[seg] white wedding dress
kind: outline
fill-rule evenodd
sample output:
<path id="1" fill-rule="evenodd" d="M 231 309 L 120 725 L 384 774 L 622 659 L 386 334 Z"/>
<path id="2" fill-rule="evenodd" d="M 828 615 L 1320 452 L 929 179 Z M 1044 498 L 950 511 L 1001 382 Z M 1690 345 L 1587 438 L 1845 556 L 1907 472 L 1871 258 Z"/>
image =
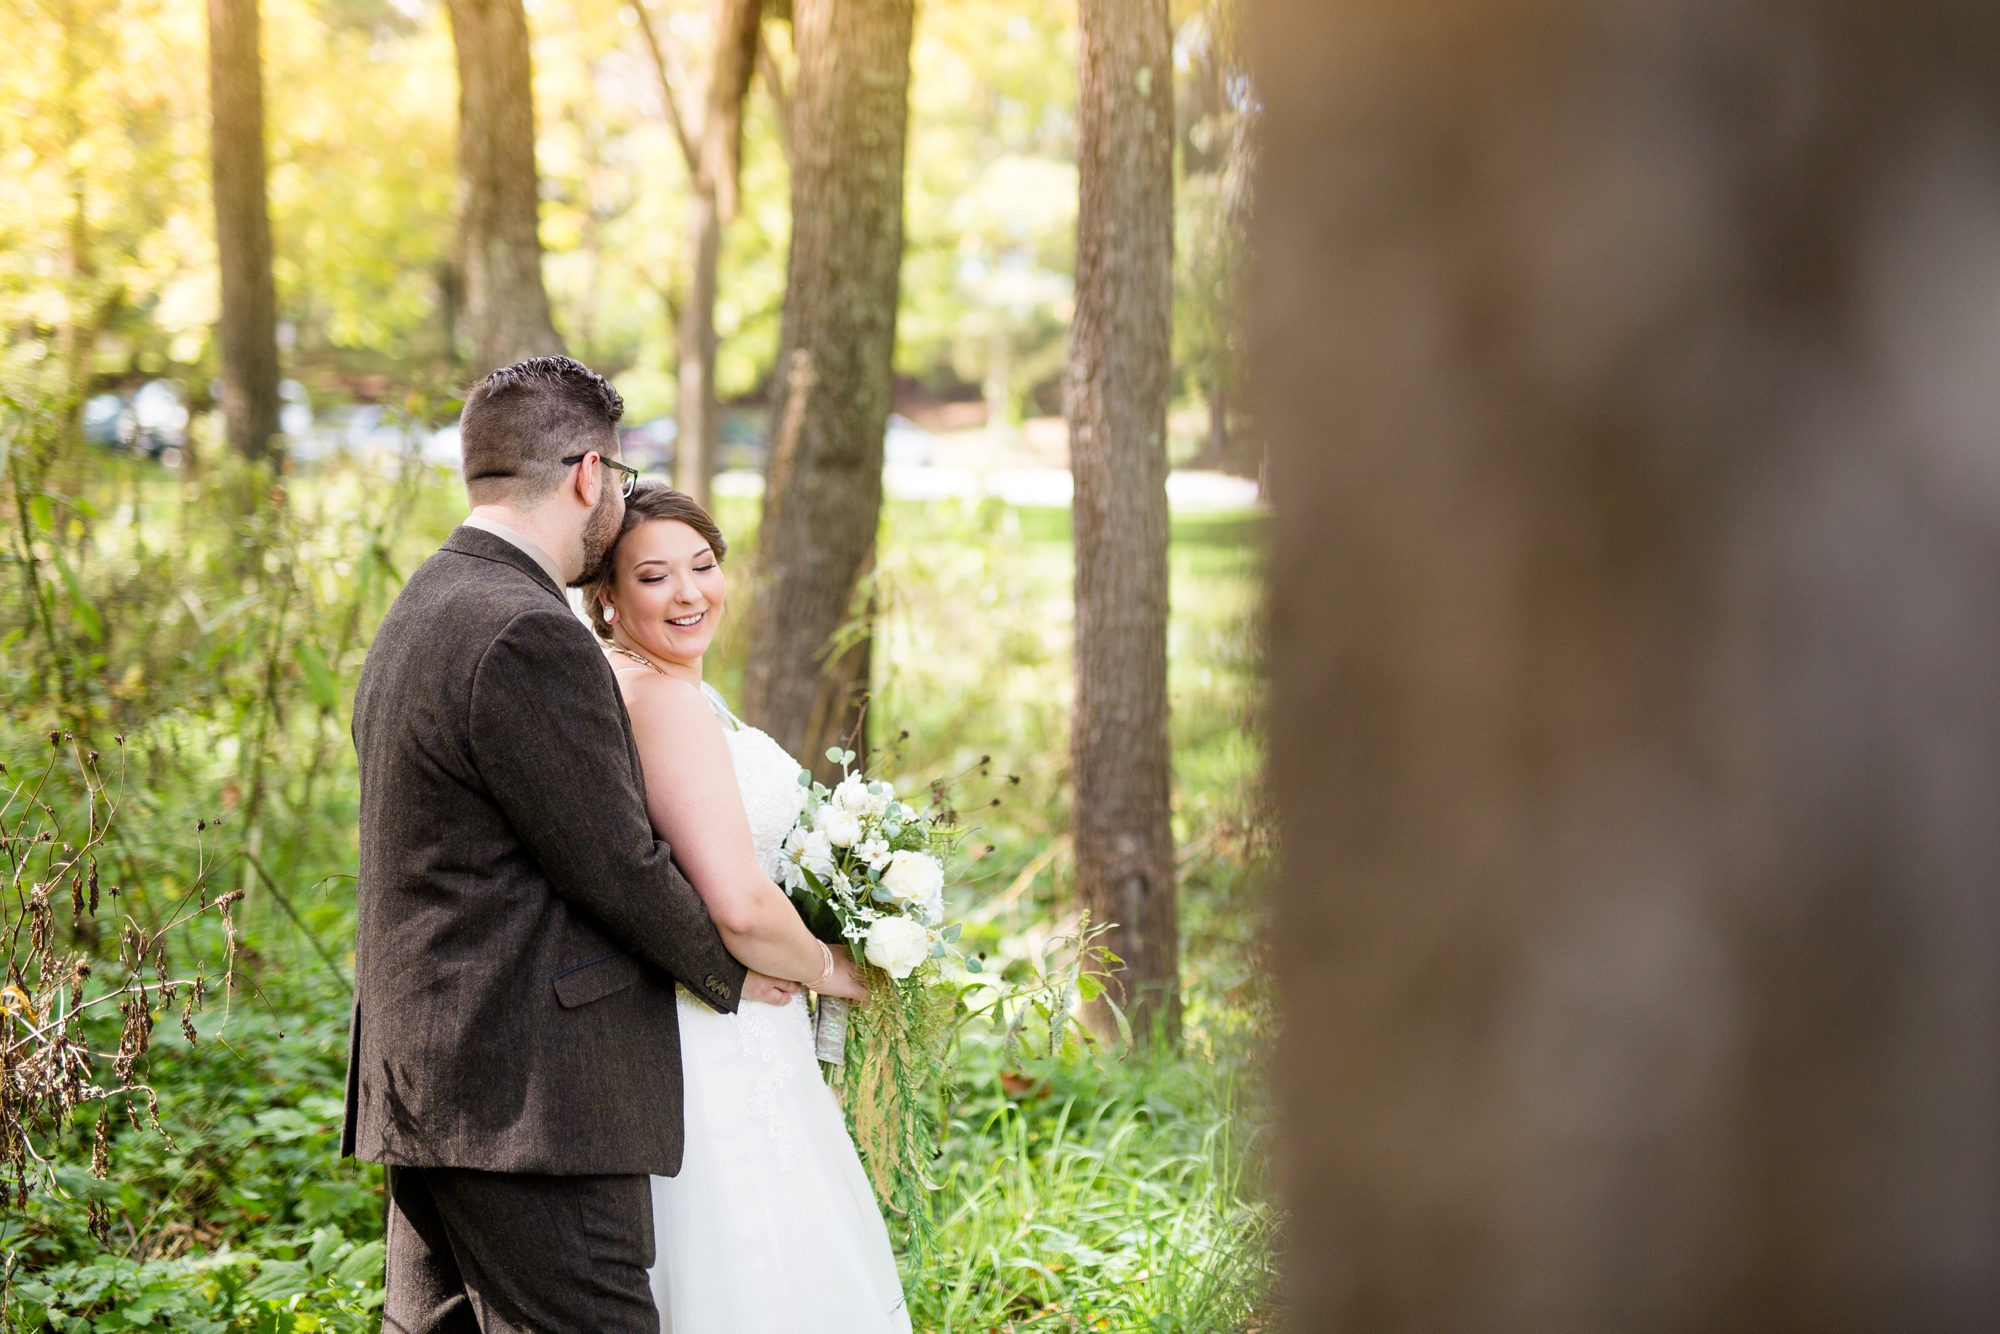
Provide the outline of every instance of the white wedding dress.
<path id="1" fill-rule="evenodd" d="M 719 1014 L 677 987 L 685 1095 L 685 1154 L 678 1177 L 652 1177 L 657 1253 L 651 1280 L 664 1334 L 907 1334 L 911 1327 L 887 1230 L 834 1095 L 822 1080 L 803 995 L 784 1008 L 744 1000 L 735 1015 Z M 769 736 L 736 720 L 718 693 L 706 685 L 703 692 L 723 723 L 760 865 L 776 879 L 779 845 L 803 807 L 798 763 Z"/>

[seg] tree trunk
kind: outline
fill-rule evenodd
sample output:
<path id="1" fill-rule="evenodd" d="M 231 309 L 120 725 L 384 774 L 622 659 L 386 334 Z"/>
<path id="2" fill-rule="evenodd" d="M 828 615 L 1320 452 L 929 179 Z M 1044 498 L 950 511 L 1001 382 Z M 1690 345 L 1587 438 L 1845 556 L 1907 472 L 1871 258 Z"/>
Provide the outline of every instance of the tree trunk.
<path id="1" fill-rule="evenodd" d="M 721 232 L 738 210 L 743 103 L 755 70 L 760 42 L 762 0 L 710 0 L 710 24 L 715 42 L 697 97 L 700 120 L 691 123 L 675 91 L 667 52 L 643 4 L 634 8 L 657 75 L 664 110 L 681 148 L 690 180 L 686 241 L 692 270 L 676 321 L 679 374 L 675 466 L 676 487 L 706 506 L 710 503 L 719 434 L 719 411 L 715 389 L 716 337 L 713 311 L 718 294 Z"/>
<path id="2" fill-rule="evenodd" d="M 221 297 L 220 342 L 223 411 L 229 445 L 248 460 L 264 459 L 276 454 L 280 404 L 275 295 L 266 190 L 266 165 L 257 0 L 209 0 L 212 175 Z"/>
<path id="3" fill-rule="evenodd" d="M 677 325 L 679 388 L 675 450 L 675 477 L 677 488 L 705 506 L 710 504 L 718 441 L 718 407 L 714 381 L 717 344 L 713 309 L 717 300 L 721 227 L 714 192 L 691 188 L 687 204 L 687 242 L 692 261 L 689 285 L 683 297 Z"/>
<path id="4" fill-rule="evenodd" d="M 1257 96 L 1266 109 L 1252 282 L 1254 406 L 1272 453 L 1271 768 L 1286 852 L 1270 937 L 1285 1019 L 1275 1061 L 1289 1325 L 1295 1330 L 1798 1332 L 1983 1330 L 2000 1308 L 2000 620 L 1999 378 L 2000 9 L 1945 3 L 1520 0 L 1456 8 L 1383 0 L 1272 0 L 1253 11 Z"/>
<path id="5" fill-rule="evenodd" d="M 795 755 L 803 755 L 816 702 L 828 696 L 841 707 L 821 710 L 823 718 L 844 714 L 851 729 L 856 697 L 840 670 L 824 671 L 821 658 L 830 638 L 848 619 L 856 585 L 874 544 L 880 511 L 883 440 L 889 410 L 902 238 L 902 199 L 913 0 L 798 0 L 793 17 L 800 65 L 793 94 L 792 235 L 780 366 L 793 366 L 795 351 L 806 351 L 814 375 L 791 456 L 782 467 L 774 449 L 760 542 L 761 582 L 752 612 L 745 690 L 746 717 Z"/>
<path id="6" fill-rule="evenodd" d="M 1166 0 L 1081 0 L 1078 119 L 1080 191 L 1076 262 L 1076 303 L 1067 380 L 1074 493 L 1076 666 L 1072 725 L 1073 831 L 1078 887 L 1095 922 L 1118 924 L 1106 941 L 1127 965 L 1121 979 L 1138 1033 L 1176 1039 L 1179 1021 L 1177 913 L 1170 814 L 1171 760 L 1167 729 L 1168 520 L 1165 443 L 1171 355 L 1173 133 L 1171 41 Z"/>
<path id="7" fill-rule="evenodd" d="M 461 178 L 459 209 L 464 261 L 464 323 L 474 348 L 475 376 L 528 357 L 561 353 L 564 345 L 553 327 L 541 269 L 542 251 L 538 233 L 539 182 L 535 162 L 535 134 L 529 36 L 521 0 L 449 0 L 460 83 L 459 163 Z"/>

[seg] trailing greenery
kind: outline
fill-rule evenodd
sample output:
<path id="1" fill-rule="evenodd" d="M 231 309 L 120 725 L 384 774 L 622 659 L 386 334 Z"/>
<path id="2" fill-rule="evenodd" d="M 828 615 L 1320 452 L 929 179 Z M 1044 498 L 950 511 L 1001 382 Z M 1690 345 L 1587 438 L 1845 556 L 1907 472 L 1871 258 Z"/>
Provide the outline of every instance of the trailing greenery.
<path id="1" fill-rule="evenodd" d="M 402 581 L 464 511 L 456 481 L 420 463 L 343 460 L 277 478 L 222 465 L 193 474 L 61 443 L 60 430 L 19 405 L 0 420 L 7 447 L 0 526 L 8 534 L 0 581 L 0 761 L 46 755 L 49 728 L 69 728 L 86 748 L 126 736 L 125 803 L 97 855 L 107 881 L 130 887 L 119 908 L 151 931 L 197 882 L 239 891 L 235 984 L 193 1017 L 194 1043 L 164 1014 L 134 1073 L 159 1093 L 162 1134 L 118 1115 L 107 1124 L 108 1176 L 90 1175 L 99 1112 L 87 1106 L 49 1147 L 55 1174 L 0 1220 L 6 1322 L 19 1329 L 368 1330 L 378 1318 L 382 1202 L 378 1169 L 337 1158 L 351 969 L 356 781 L 346 712 L 367 641 Z M 1151 1057 L 1104 1055 L 1010 1030 L 1014 1016 L 957 1023 L 953 1087 L 932 1091 L 943 1152 L 930 1163 L 932 1239 L 916 1248 L 892 1216 L 919 1330 L 1261 1329 L 1268 1301 L 1271 1216 L 1260 1171 L 1261 1049 L 1270 1029 L 1258 953 L 1258 889 L 1272 859 L 1258 785 L 1257 535 L 1253 524 L 1176 525 L 1171 656 L 1187 1015 L 1183 1048 Z M 1065 789 L 1070 553 L 1061 514 L 985 504 L 890 502 L 878 559 L 877 712 L 913 734 L 893 773 L 908 789 L 992 761 L 957 802 L 969 826 L 946 911 L 991 977 L 1031 990 L 1046 955 L 1082 927 L 1071 901 Z M 732 600 L 753 595 L 755 502 L 732 497 L 717 515 L 732 539 Z M 218 922 L 192 924 L 174 966 L 220 978 L 227 950 Z M 740 679 L 740 603 L 730 612 L 710 675 L 727 695 Z M 77 940 L 59 913 L 59 943 L 109 959 L 116 942 Z M 89 1234 L 93 1207 L 105 1217 L 108 1245 Z"/>

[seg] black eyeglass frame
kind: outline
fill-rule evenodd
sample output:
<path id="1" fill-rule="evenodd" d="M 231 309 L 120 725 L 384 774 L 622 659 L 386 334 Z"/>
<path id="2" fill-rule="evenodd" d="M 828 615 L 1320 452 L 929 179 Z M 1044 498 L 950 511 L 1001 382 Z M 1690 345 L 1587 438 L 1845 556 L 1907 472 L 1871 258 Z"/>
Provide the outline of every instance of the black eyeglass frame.
<path id="1" fill-rule="evenodd" d="M 562 466 L 568 467 L 576 465 L 593 453 L 597 453 L 601 464 L 606 467 L 616 470 L 623 475 L 621 497 L 628 499 L 633 495 L 641 475 L 639 471 L 621 462 L 605 458 L 600 451 L 588 451 L 560 459 Z"/>

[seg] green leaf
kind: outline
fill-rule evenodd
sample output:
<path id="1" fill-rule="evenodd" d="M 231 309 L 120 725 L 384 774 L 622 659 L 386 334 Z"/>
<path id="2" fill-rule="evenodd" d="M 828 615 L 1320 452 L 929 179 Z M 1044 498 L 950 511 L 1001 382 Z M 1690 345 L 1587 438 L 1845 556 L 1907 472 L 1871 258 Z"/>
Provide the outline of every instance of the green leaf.
<path id="1" fill-rule="evenodd" d="M 343 1244 L 344 1239 L 338 1231 L 330 1228 L 320 1228 L 313 1236 L 313 1243 L 308 1252 L 306 1262 L 309 1269 L 316 1273 L 325 1268 L 338 1248 Z"/>
<path id="2" fill-rule="evenodd" d="M 79 580 L 61 552 L 53 552 L 55 564 L 70 597 L 71 613 L 88 636 L 95 642 L 103 643 L 104 630 L 101 616 L 94 604 L 86 595 Z"/>
<path id="3" fill-rule="evenodd" d="M 960 939 L 963 929 L 963 923 L 954 923 L 943 929 L 942 938 L 946 943 L 955 943 Z"/>
<path id="4" fill-rule="evenodd" d="M 1120 1006 L 1107 995 L 1104 999 L 1104 1004 L 1112 1013 L 1124 1048 L 1129 1051 L 1133 1045 L 1133 1036 L 1129 1020 Z"/>
<path id="5" fill-rule="evenodd" d="M 45 494 L 38 494 L 31 499 L 29 507 L 30 514 L 37 527 L 46 533 L 54 533 L 54 514 L 52 500 Z"/>
<path id="6" fill-rule="evenodd" d="M 798 785 L 802 787 L 809 788 L 812 782 L 810 773 L 808 771 L 801 769 L 797 778 Z"/>
<path id="7" fill-rule="evenodd" d="M 1086 1003 L 1094 1001 L 1103 994 L 1104 988 L 1103 983 L 1097 978 L 1087 974 L 1078 976 L 1077 986 L 1080 997 Z"/>
<path id="8" fill-rule="evenodd" d="M 324 652 L 319 645 L 301 639 L 294 646 L 294 656 L 302 671 L 308 695 L 321 708 L 330 712 L 337 711 L 339 704 L 339 688 L 337 678 Z"/>
<path id="9" fill-rule="evenodd" d="M 830 747 L 825 753 L 825 759 L 832 763 L 841 763 L 843 759 L 843 750 L 839 747 Z"/>
<path id="10" fill-rule="evenodd" d="M 384 1260 L 384 1242 L 372 1241 L 358 1248 L 344 1259 L 336 1272 L 336 1277 L 342 1282 L 354 1284 L 371 1284 L 382 1277 Z"/>
<path id="11" fill-rule="evenodd" d="M 983 962 L 978 956 L 967 956 L 965 960 L 965 967 L 969 973 L 981 974 L 985 971 Z"/>

